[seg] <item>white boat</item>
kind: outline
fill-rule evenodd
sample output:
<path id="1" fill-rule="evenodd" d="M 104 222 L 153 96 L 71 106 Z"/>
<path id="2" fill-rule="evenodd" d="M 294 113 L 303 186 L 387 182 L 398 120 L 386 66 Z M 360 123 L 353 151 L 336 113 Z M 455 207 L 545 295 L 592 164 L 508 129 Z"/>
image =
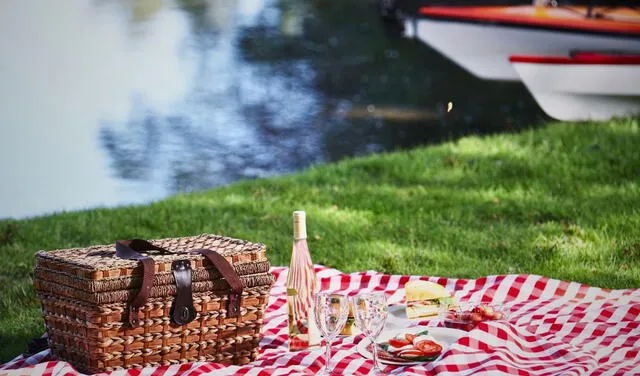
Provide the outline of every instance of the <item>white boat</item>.
<path id="1" fill-rule="evenodd" d="M 576 53 L 569 57 L 529 56 L 510 56 L 510 61 L 521 79 L 545 113 L 554 118 L 566 121 L 591 120 L 605 120 L 615 117 L 621 117 L 640 114 L 640 54 L 630 55 L 603 53 Z"/>
<path id="2" fill-rule="evenodd" d="M 475 7 L 465 6 L 428 6 L 420 8 L 418 18 L 405 20 L 406 35 L 417 37 L 477 77 L 485 79 L 514 81 L 520 78 L 509 62 L 509 56 L 517 54 L 552 55 L 564 56 L 573 50 L 607 50 L 640 51 L 640 10 L 631 7 L 625 8 L 571 6 L 557 7 L 530 6 Z"/>

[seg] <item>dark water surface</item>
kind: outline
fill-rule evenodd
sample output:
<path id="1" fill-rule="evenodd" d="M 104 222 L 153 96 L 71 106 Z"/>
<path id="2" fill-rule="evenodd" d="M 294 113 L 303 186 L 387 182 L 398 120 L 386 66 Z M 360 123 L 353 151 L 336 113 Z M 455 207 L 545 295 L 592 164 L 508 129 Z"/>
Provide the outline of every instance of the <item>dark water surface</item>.
<path id="1" fill-rule="evenodd" d="M 394 37 L 380 23 L 372 0 L 299 1 L 165 0 L 67 0 L 63 1 L 5 0 L 0 3 L 0 164 L 0 218 L 33 216 L 57 211 L 148 202 L 178 192 L 203 189 L 243 179 L 276 175 L 343 158 L 440 142 L 467 134 L 513 131 L 537 124 L 544 117 L 522 84 L 489 82 L 476 79 L 418 41 Z M 448 101 L 453 103 L 453 111 L 446 112 Z"/>

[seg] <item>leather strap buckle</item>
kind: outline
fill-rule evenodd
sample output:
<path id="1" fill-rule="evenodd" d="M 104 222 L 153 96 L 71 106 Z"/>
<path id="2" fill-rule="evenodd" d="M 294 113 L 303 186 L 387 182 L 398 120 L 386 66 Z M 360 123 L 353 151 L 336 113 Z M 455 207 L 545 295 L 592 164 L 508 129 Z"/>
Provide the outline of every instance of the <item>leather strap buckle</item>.
<path id="1" fill-rule="evenodd" d="M 171 318 L 177 325 L 184 325 L 194 320 L 197 314 L 193 304 L 192 291 L 192 272 L 191 265 L 189 260 L 177 260 L 172 262 L 172 270 L 175 278 L 177 290 L 177 294 L 170 311 Z"/>
<path id="2" fill-rule="evenodd" d="M 135 306 L 131 303 L 128 307 L 128 316 L 129 324 L 133 327 L 137 327 L 140 325 L 139 312 L 139 306 Z"/>
<path id="3" fill-rule="evenodd" d="M 229 295 L 229 299 L 227 309 L 227 317 L 233 318 L 241 316 L 240 315 L 240 308 L 241 292 L 236 292 L 232 291 Z"/>

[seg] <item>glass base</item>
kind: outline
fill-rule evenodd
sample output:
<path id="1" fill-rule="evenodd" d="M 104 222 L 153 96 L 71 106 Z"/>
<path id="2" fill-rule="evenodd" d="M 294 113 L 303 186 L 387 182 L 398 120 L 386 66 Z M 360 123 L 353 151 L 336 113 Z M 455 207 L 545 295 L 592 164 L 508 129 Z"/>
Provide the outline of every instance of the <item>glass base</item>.
<path id="1" fill-rule="evenodd" d="M 327 376 L 343 376 L 352 375 L 351 373 L 341 372 L 335 370 L 327 371 L 326 369 L 318 375 Z"/>

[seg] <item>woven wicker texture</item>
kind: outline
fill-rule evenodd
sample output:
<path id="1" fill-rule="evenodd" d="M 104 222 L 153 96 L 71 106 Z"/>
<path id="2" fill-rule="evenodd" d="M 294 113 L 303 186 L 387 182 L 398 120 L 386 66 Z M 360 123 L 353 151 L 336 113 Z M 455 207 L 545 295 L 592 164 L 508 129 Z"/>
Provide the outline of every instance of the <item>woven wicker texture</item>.
<path id="1" fill-rule="evenodd" d="M 148 254 L 155 260 L 154 283 L 145 305 L 138 312 L 140 326 L 132 327 L 128 321 L 128 302 L 136 295 L 141 284 L 141 268 L 137 261 L 125 260 L 115 257 L 115 246 L 109 245 L 41 252 L 37 253 L 34 286 L 40 298 L 53 355 L 58 359 L 68 361 L 80 371 L 92 373 L 124 368 L 165 365 L 196 361 L 207 361 L 231 364 L 244 364 L 256 359 L 264 312 L 273 280 L 264 245 L 213 235 L 205 235 L 192 237 L 151 240 L 154 245 L 183 254 L 163 255 Z M 193 300 L 197 315 L 195 320 L 185 325 L 177 325 L 170 320 L 170 311 L 176 292 L 175 279 L 171 271 L 172 261 L 190 259 L 193 272 Z M 226 314 L 229 286 L 216 269 L 201 255 L 187 253 L 193 249 L 212 249 L 224 256 L 233 266 L 245 287 L 242 295 L 240 317 L 228 318 Z"/>

